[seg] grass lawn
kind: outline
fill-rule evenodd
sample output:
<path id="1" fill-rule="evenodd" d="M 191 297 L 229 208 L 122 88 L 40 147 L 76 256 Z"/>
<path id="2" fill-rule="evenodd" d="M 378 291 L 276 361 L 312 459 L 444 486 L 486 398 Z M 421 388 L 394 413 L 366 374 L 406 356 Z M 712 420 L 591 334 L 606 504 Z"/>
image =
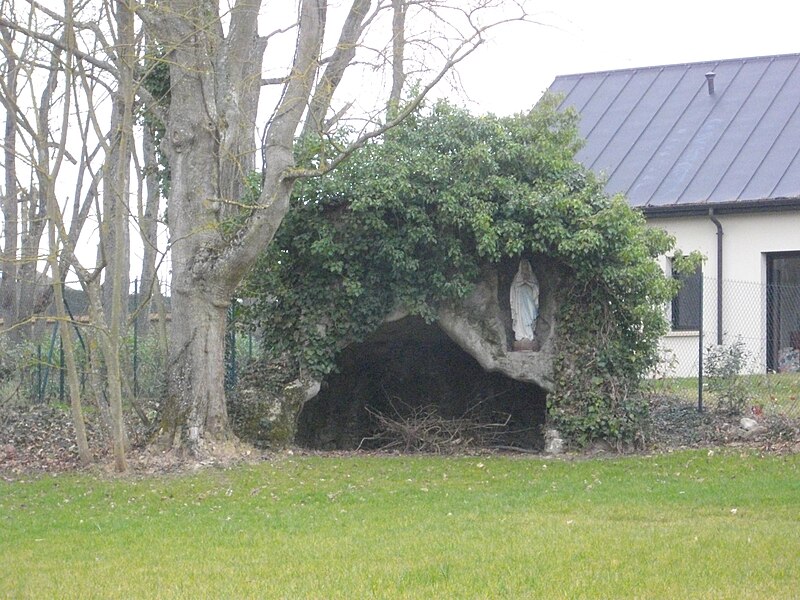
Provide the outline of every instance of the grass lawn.
<path id="1" fill-rule="evenodd" d="M 800 593 L 800 457 L 692 451 L 653 456 L 588 460 L 494 457 L 288 457 L 227 470 L 209 469 L 194 474 L 116 479 L 83 474 L 34 477 L 0 484 L 0 598 L 683 598 L 797 598 Z"/>
<path id="2" fill-rule="evenodd" d="M 782 414 L 792 417 L 800 417 L 800 373 L 770 373 L 768 374 L 742 375 L 749 396 L 748 407 L 758 405 L 770 414 Z M 687 400 L 696 402 L 698 391 L 697 378 L 667 378 L 650 381 L 650 386 L 655 393 L 675 396 Z M 706 391 L 704 395 L 704 404 L 711 408 L 716 407 L 717 401 L 713 394 Z"/>

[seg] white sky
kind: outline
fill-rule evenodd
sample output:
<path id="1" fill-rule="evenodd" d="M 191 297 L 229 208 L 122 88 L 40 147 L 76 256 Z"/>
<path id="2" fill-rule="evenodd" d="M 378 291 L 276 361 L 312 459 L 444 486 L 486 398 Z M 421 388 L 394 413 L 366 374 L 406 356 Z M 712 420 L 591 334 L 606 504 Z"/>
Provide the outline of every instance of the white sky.
<path id="1" fill-rule="evenodd" d="M 758 2 L 706 0 L 647 1 L 643 0 L 529 0 L 527 4 L 537 20 L 547 25 L 515 24 L 496 32 L 488 43 L 467 60 L 460 70 L 462 82 L 471 102 L 461 99 L 473 112 L 506 115 L 531 108 L 557 75 L 700 61 L 800 52 L 800 4 L 794 0 L 762 0 Z"/>
<path id="2" fill-rule="evenodd" d="M 720 59 L 800 52 L 800 3 L 793 0 L 762 0 L 758 2 L 734 2 L 715 0 L 678 0 L 656 2 L 643 0 L 523 0 L 538 24 L 510 24 L 494 30 L 485 44 L 459 66 L 459 75 L 464 92 L 457 93 L 444 82 L 433 96 L 447 96 L 478 114 L 491 112 L 506 115 L 526 110 L 533 106 L 557 75 Z M 265 4 L 279 14 L 286 13 L 290 19 L 297 13 L 295 1 L 273 0 Z M 263 35 L 275 27 L 271 21 L 260 28 Z M 335 0 L 334 7 L 349 6 L 351 0 Z M 283 68 L 274 73 L 266 72 L 265 76 L 281 75 Z M 139 271 L 134 258 L 133 273 Z"/>
<path id="3" fill-rule="evenodd" d="M 639 0 L 524 0 L 526 7 L 541 24 L 513 23 L 493 30 L 487 43 L 459 65 L 458 72 L 463 91 L 457 92 L 444 81 L 433 93 L 434 97 L 448 96 L 455 103 L 464 105 L 476 114 L 493 113 L 506 116 L 531 108 L 557 75 L 743 57 L 800 52 L 800 4 L 792 0 L 766 0 L 738 3 L 716 0 L 674 0 L 670 2 Z M 266 5 L 279 15 L 292 17 L 296 10 L 294 1 L 276 0 Z M 349 0 L 333 2 L 336 8 L 349 7 Z M 261 28 L 262 35 L 272 29 L 266 22 Z M 281 74 L 281 68 L 275 73 L 264 73 L 267 77 Z M 337 22 L 328 28 L 338 32 Z"/>

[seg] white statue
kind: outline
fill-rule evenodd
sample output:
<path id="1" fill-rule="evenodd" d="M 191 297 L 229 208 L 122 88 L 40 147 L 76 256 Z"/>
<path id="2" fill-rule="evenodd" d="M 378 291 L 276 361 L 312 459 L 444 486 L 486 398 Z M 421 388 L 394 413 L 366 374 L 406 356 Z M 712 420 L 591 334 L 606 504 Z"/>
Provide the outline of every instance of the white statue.
<path id="1" fill-rule="evenodd" d="M 517 341 L 526 340 L 533 341 L 534 337 L 535 324 L 539 310 L 539 285 L 528 260 L 524 259 L 520 261 L 517 273 L 512 283 L 510 293 L 510 300 L 513 332 Z"/>

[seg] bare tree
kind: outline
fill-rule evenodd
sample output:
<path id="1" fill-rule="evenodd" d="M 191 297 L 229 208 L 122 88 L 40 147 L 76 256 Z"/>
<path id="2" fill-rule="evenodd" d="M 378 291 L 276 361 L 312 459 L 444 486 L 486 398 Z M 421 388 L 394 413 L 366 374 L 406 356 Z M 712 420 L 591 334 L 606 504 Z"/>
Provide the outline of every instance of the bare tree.
<path id="1" fill-rule="evenodd" d="M 133 135 L 134 70 L 136 65 L 134 15 L 128 2 L 124 0 L 112 0 L 108 5 L 112 25 L 110 29 L 113 36 L 112 59 L 116 69 L 116 86 L 112 94 L 112 108 L 108 144 L 103 170 L 103 203 L 100 250 L 105 268 L 105 282 L 103 286 L 103 301 L 106 317 L 119 319 L 118 323 L 109 323 L 112 328 L 124 330 L 128 309 L 127 299 L 130 276 L 130 254 L 129 201 Z"/>
<path id="2" fill-rule="evenodd" d="M 23 268 L 38 274 L 37 267 L 47 266 L 53 284 L 47 288 L 55 298 L 55 311 L 64 345 L 71 401 L 81 461 L 88 461 L 89 455 L 83 420 L 76 362 L 71 342 L 72 330 L 64 306 L 64 283 L 70 271 L 76 274 L 89 300 L 89 316 L 101 350 L 106 381 L 102 396 L 108 397 L 116 470 L 126 470 L 124 450 L 126 437 L 122 415 L 122 354 L 128 291 L 128 204 L 130 164 L 134 142 L 133 132 L 134 14 L 125 2 L 72 5 L 72 0 L 65 0 L 63 15 L 36 2 L 22 3 L 27 20 L 0 17 L 5 53 L 15 59 L 15 67 L 24 69 L 29 94 L 25 99 L 17 88 L 5 84 L 2 95 L 8 121 L 13 121 L 17 136 L 6 136 L 5 153 L 30 165 L 29 195 L 36 194 L 36 222 L 29 227 L 37 237 L 33 241 L 36 248 L 45 224 L 49 224 L 46 263 L 24 245 L 27 240 L 24 234 L 21 258 L 29 257 L 16 273 L 17 286 L 24 281 Z M 75 250 L 85 244 L 84 227 L 92 212 L 99 226 L 99 262 L 88 269 L 81 264 Z M 112 97 L 110 124 L 103 122 L 103 100 Z M 78 20 L 89 7 L 98 20 Z M 105 304 L 99 281 L 105 271 Z M 17 46 L 27 51 L 22 59 L 16 51 Z M 106 32 L 114 34 L 114 44 L 109 44 Z M 39 312 L 44 305 L 31 307 L 27 310 Z M 97 401 L 104 409 L 104 399 L 98 393 Z M 99 25 L 108 18 L 106 31 Z M 71 204 L 68 199 L 70 187 L 73 191 Z"/>
<path id="3" fill-rule="evenodd" d="M 51 173 L 52 159 L 47 146 L 51 143 L 49 121 L 51 112 L 58 101 L 57 91 L 58 75 L 53 73 L 41 78 L 41 85 L 33 88 L 32 77 L 37 61 L 51 68 L 58 64 L 59 56 L 47 53 L 36 41 L 17 35 L 17 31 L 7 23 L 0 22 L 0 43 L 5 61 L 5 72 L 0 87 L 0 101 L 6 113 L 3 143 L 3 159 L 5 189 L 3 195 L 3 230 L 2 279 L 0 283 L 0 307 L 6 328 L 17 340 L 30 330 L 31 318 L 45 308 L 52 294 L 43 274 L 37 270 L 45 224 L 46 192 Z M 16 14 L 12 3 L 2 2 L 3 14 Z M 22 96 L 26 96 L 28 110 L 24 110 L 19 101 Z M 19 173 L 19 165 L 24 165 L 24 174 Z"/>
<path id="4" fill-rule="evenodd" d="M 1 97 L 6 110 L 6 115 L 3 142 L 3 162 L 5 174 L 5 186 L 2 202 L 4 228 L 3 233 L 4 241 L 2 267 L 2 277 L 0 281 L 0 305 L 7 325 L 16 319 L 18 309 L 17 292 L 17 283 L 18 263 L 17 259 L 19 234 L 18 223 L 18 187 L 16 171 L 16 156 L 17 122 L 13 111 L 16 103 L 19 68 L 17 58 L 13 48 L 13 31 L 7 27 L 0 27 L 3 55 L 5 59 L 5 71 Z M 6 9 L 4 1 L 1 6 Z"/>
<path id="5" fill-rule="evenodd" d="M 142 150 L 143 168 L 139 171 L 145 185 L 140 185 L 140 197 L 145 196 L 138 203 L 138 221 L 143 250 L 140 282 L 138 295 L 140 299 L 135 317 L 139 335 L 147 335 L 150 323 L 150 301 L 154 295 L 160 295 L 161 291 L 157 270 L 158 256 L 158 236 L 159 214 L 161 197 L 157 172 L 158 164 L 153 128 L 150 124 L 145 123 L 142 129 Z"/>
<path id="6" fill-rule="evenodd" d="M 66 315 L 63 291 L 66 271 L 69 264 L 60 253 L 53 214 L 62 217 L 57 198 L 57 183 L 64 164 L 74 160 L 67 147 L 67 138 L 73 106 L 71 91 L 71 73 L 73 34 L 71 27 L 56 28 L 38 21 L 34 12 L 28 12 L 27 27 L 59 40 L 56 48 L 45 48 L 36 37 L 27 36 L 21 44 L 16 44 L 15 36 L 20 30 L 7 22 L 2 23 L 3 52 L 7 56 L 9 69 L 0 97 L 6 110 L 6 134 L 4 141 L 7 198 L 4 207 L 4 232 L 6 236 L 3 291 L 5 314 L 13 328 L 41 312 L 48 298 L 55 296 L 56 317 L 63 340 L 72 411 L 79 457 L 83 464 L 88 464 L 90 457 L 84 422 L 74 349 L 71 343 L 71 327 Z M 39 249 L 45 223 L 49 223 L 46 264 L 51 276 L 51 286 L 38 285 L 40 256 Z M 21 192 L 24 188 L 17 174 L 17 162 L 28 165 L 27 191 Z M 76 210 L 72 220 L 75 237 L 83 222 L 81 210 Z M 21 72 L 27 77 L 23 87 L 28 93 L 25 101 L 17 79 Z M 18 194 L 22 196 L 21 209 L 17 206 Z M 38 78 L 41 85 L 37 88 L 34 84 Z"/>

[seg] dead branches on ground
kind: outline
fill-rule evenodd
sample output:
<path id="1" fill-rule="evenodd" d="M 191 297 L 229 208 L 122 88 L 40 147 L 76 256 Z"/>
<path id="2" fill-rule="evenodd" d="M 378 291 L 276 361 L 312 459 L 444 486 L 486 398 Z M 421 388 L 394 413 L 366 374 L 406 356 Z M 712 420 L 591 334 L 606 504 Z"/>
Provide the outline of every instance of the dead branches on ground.
<path id="1" fill-rule="evenodd" d="M 478 413 L 475 406 L 459 418 L 448 418 L 440 415 L 435 405 L 415 407 L 406 406 L 402 414 L 390 403 L 395 414 L 389 415 L 367 408 L 375 422 L 377 431 L 374 435 L 364 438 L 358 448 L 366 444 L 381 450 L 397 450 L 403 452 L 419 452 L 441 454 L 450 454 L 473 449 L 497 447 L 506 431 L 512 415 L 502 415 L 503 421 L 489 422 Z"/>

